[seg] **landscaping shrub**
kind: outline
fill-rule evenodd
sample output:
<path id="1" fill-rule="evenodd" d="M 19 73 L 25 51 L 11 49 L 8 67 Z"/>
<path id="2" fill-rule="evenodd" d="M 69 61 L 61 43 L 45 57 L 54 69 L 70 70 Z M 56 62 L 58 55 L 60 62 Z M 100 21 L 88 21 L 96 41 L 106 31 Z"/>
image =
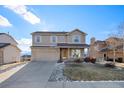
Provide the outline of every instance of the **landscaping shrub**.
<path id="1" fill-rule="evenodd" d="M 82 63 L 82 60 L 79 58 L 77 58 L 73 60 L 75 61 L 73 62 L 78 63 Z"/>
<path id="2" fill-rule="evenodd" d="M 122 58 L 118 58 L 117 62 L 122 63 Z"/>
<path id="3" fill-rule="evenodd" d="M 97 62 L 96 61 L 96 58 L 90 58 L 90 62 L 93 63 Z"/>
<path id="4" fill-rule="evenodd" d="M 107 63 L 103 66 L 113 68 L 115 67 L 115 64 L 113 63 Z"/>
<path id="5" fill-rule="evenodd" d="M 91 57 L 88 57 L 84 58 L 84 61 L 87 62 L 95 63 L 96 62 L 96 58 Z"/>
<path id="6" fill-rule="evenodd" d="M 87 57 L 85 58 L 84 59 L 85 62 L 90 62 L 90 57 Z"/>

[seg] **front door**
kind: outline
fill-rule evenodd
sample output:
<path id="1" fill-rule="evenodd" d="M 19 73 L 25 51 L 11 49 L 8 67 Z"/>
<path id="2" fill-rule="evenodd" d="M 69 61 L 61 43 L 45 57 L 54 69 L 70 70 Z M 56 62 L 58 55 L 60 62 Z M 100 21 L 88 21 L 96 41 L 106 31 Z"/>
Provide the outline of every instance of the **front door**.
<path id="1" fill-rule="evenodd" d="M 60 54 L 61 52 L 60 57 L 62 60 L 69 58 L 68 57 L 68 49 L 67 48 L 64 48 L 60 49 Z"/>

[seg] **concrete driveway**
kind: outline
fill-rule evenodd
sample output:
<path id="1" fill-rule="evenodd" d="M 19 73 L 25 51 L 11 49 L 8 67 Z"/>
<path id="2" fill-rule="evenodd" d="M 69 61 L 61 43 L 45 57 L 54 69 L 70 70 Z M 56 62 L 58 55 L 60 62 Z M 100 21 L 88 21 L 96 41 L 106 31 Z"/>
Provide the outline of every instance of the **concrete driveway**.
<path id="1" fill-rule="evenodd" d="M 48 83 L 48 78 L 49 78 L 52 72 L 52 68 L 53 69 L 56 62 L 31 62 L 28 64 L 12 76 L 10 78 L 6 80 L 2 83 L 0 85 L 1 88 L 31 88 L 46 87 L 47 81 Z"/>

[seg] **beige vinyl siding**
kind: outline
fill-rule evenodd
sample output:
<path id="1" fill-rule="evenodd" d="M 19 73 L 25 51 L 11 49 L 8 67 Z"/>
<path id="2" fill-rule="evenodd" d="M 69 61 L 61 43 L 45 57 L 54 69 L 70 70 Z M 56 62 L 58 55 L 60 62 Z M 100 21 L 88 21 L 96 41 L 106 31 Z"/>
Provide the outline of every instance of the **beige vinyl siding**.
<path id="1" fill-rule="evenodd" d="M 4 63 L 3 62 L 3 52 L 1 48 L 0 50 L 0 64 Z"/>
<path id="2" fill-rule="evenodd" d="M 78 35 L 80 36 L 80 42 L 81 44 L 85 44 L 85 35 L 77 31 L 73 32 L 67 36 L 67 43 L 74 43 L 73 40 L 73 36 Z"/>
<path id="3" fill-rule="evenodd" d="M 3 54 L 4 58 L 4 63 L 16 62 L 20 61 L 20 51 L 14 46 L 10 45 L 6 47 L 5 46 Z"/>
<path id="4" fill-rule="evenodd" d="M 54 43 L 51 42 L 51 36 L 53 35 L 47 36 L 41 36 L 42 40 L 42 42 L 40 43 L 36 43 L 35 40 L 35 34 L 33 37 L 33 44 L 31 44 L 36 46 L 45 45 L 49 45 L 56 44 Z M 56 43 L 65 43 L 66 41 L 66 37 L 64 36 L 56 36 L 57 40 L 57 42 Z"/>
<path id="5" fill-rule="evenodd" d="M 57 36 L 57 42 L 56 43 L 73 43 L 72 40 L 73 40 L 73 36 L 75 35 L 79 35 L 80 37 L 80 42 L 81 44 L 85 44 L 85 34 L 80 33 L 82 32 L 75 31 L 73 32 L 72 33 L 67 35 L 65 34 L 66 35 L 62 34 L 37 34 L 38 33 L 34 34 L 33 33 L 32 40 L 33 40 L 32 45 L 35 46 L 48 45 L 56 44 L 54 43 L 52 43 L 51 40 L 51 36 Z M 38 35 L 39 36 L 40 35 L 41 37 L 41 41 L 43 42 L 39 43 L 35 42 L 35 37 Z"/>

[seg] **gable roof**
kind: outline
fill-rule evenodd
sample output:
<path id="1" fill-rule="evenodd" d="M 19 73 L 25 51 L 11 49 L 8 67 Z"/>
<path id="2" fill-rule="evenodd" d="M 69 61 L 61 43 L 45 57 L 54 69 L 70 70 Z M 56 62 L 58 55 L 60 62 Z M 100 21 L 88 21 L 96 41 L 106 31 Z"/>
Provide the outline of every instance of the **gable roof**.
<path id="1" fill-rule="evenodd" d="M 8 43 L 0 43 L 0 48 L 3 48 L 12 44 Z"/>
<path id="2" fill-rule="evenodd" d="M 14 41 L 18 44 L 18 42 L 10 35 L 6 33 L 0 33 L 0 35 L 7 35 L 8 36 Z"/>
<path id="3" fill-rule="evenodd" d="M 88 35 L 86 33 L 78 29 L 75 29 L 70 32 L 67 33 L 70 34 L 76 31 L 77 31 L 83 34 Z"/>
<path id="4" fill-rule="evenodd" d="M 86 33 L 81 31 L 82 30 L 76 29 L 75 29 L 70 32 L 64 31 L 46 31 L 48 32 L 42 31 L 37 31 L 30 34 L 38 33 L 42 33 L 53 34 L 70 34 L 76 31 L 77 31 L 83 34 L 88 35 Z"/>

